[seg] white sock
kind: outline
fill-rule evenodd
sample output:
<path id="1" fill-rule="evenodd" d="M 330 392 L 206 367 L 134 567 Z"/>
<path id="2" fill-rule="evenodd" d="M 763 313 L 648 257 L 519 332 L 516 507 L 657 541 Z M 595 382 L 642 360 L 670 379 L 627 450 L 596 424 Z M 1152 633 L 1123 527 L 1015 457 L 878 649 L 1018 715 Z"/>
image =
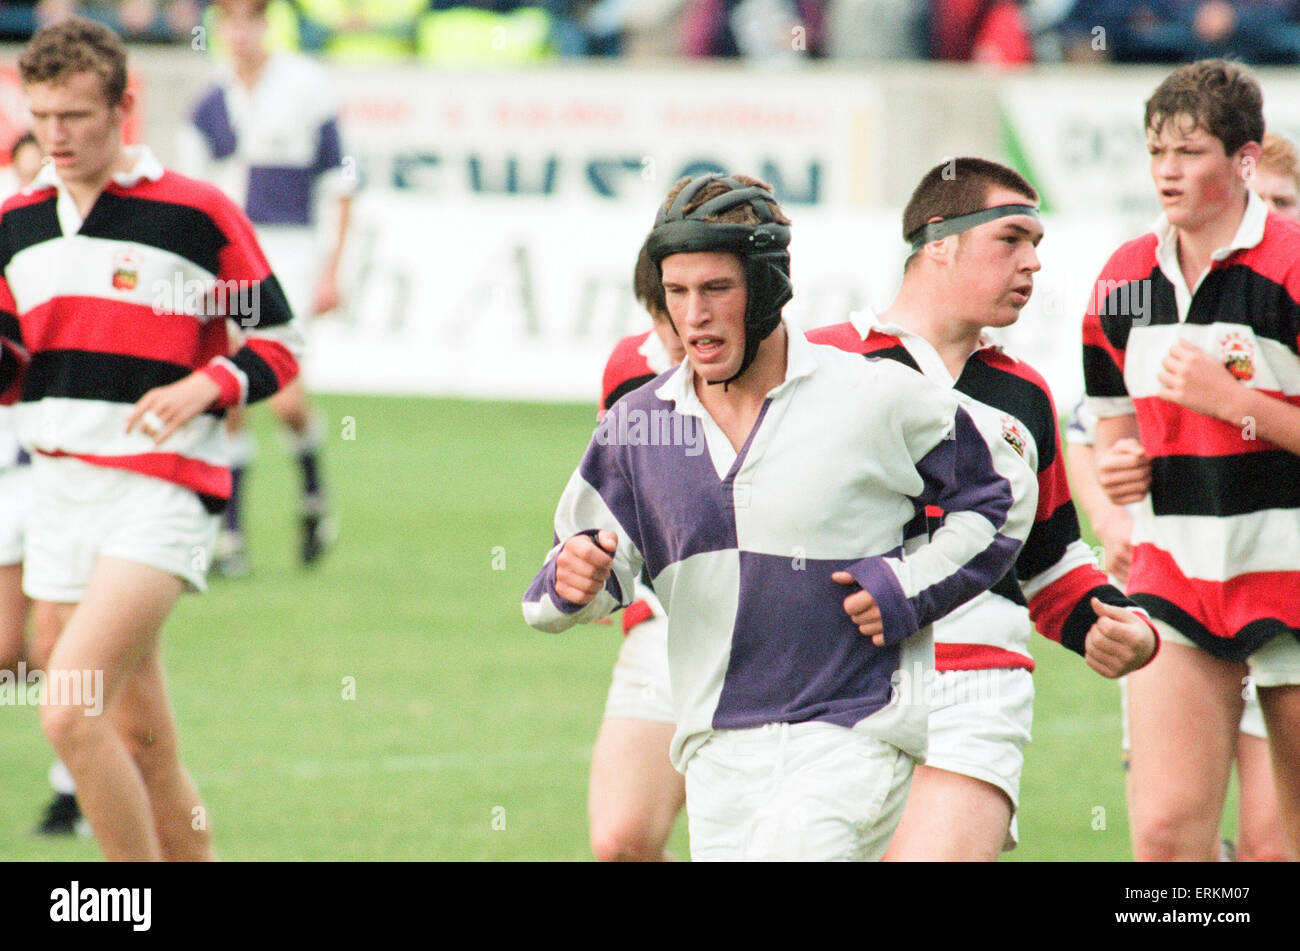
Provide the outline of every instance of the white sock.
<path id="1" fill-rule="evenodd" d="M 58 794 L 75 795 L 75 786 L 73 778 L 65 765 L 60 760 L 56 760 L 52 765 L 49 772 L 49 781 L 53 790 Z"/>

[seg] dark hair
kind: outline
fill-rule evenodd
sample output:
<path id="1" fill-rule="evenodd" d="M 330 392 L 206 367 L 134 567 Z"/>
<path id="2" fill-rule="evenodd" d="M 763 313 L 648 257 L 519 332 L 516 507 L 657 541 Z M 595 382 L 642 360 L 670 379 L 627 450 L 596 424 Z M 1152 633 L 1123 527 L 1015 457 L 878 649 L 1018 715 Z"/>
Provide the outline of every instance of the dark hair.
<path id="1" fill-rule="evenodd" d="M 19 62 L 20 75 L 24 85 L 61 82 L 79 72 L 91 72 L 98 75 L 108 104 L 114 107 L 121 102 L 127 87 L 126 50 L 119 37 L 110 29 L 89 19 L 73 17 L 40 29 L 30 40 Z"/>
<path id="2" fill-rule="evenodd" d="M 763 223 L 747 200 L 717 215 L 712 215 L 700 220 L 749 225 L 758 225 Z M 695 194 L 682 211 L 684 215 L 688 215 L 706 202 L 734 189 L 725 180 L 719 179 L 706 184 Z M 670 190 L 662 206 L 664 210 L 670 208 L 677 195 L 691 181 L 692 177 L 683 177 L 676 182 Z M 778 224 L 789 226 L 791 222 L 776 201 L 764 198 L 772 213 L 773 220 Z M 744 175 L 736 174 L 729 177 L 742 186 L 759 186 L 772 193 L 772 187 L 761 180 Z"/>
<path id="3" fill-rule="evenodd" d="M 10 149 L 9 157 L 11 165 L 23 147 L 30 145 L 36 147 L 39 152 L 41 148 L 34 135 L 31 131 L 27 131 L 14 142 Z"/>
<path id="4" fill-rule="evenodd" d="M 1039 197 L 1037 191 L 1020 173 L 1004 165 L 977 157 L 959 157 L 947 160 L 928 171 L 915 188 L 903 212 L 902 223 L 903 239 L 907 241 L 928 222 L 936 218 L 947 219 L 981 210 L 986 207 L 989 191 L 995 187 L 1003 187 L 1036 202 Z"/>
<path id="5" fill-rule="evenodd" d="M 1159 135 L 1166 122 L 1179 116 L 1187 116 L 1194 120 L 1193 129 L 1202 128 L 1221 142 L 1226 155 L 1231 155 L 1248 142 L 1261 142 L 1265 131 L 1261 90 L 1254 76 L 1241 65 L 1220 59 L 1210 59 L 1195 62 L 1178 68 L 1159 85 L 1145 105 L 1144 127 L 1148 132 Z"/>
<path id="6" fill-rule="evenodd" d="M 648 239 L 643 243 L 639 252 L 635 268 L 633 285 L 635 297 L 656 319 L 667 314 L 666 298 L 659 272 L 648 254 Z"/>

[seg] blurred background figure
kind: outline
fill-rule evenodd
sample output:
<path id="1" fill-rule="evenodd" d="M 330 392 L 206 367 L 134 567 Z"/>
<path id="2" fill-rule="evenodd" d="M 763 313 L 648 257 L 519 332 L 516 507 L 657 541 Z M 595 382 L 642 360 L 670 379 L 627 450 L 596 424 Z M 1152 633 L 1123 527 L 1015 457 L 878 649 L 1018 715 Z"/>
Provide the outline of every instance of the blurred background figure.
<path id="1" fill-rule="evenodd" d="M 1120 63 L 1182 63 L 1204 58 L 1225 57 L 1253 65 L 1288 65 L 1300 63 L 1300 3 L 1295 0 L 1143 0 L 1137 3 L 1118 0 L 1078 0 L 1061 24 L 1067 58 L 1075 60 L 1099 60 Z"/>
<path id="2" fill-rule="evenodd" d="M 691 58 L 716 57 L 768 61 L 790 61 L 805 57 L 821 57 L 825 51 L 825 5 L 823 0 L 688 0 L 680 21 L 682 53 Z"/>
<path id="3" fill-rule="evenodd" d="M 338 273 L 348 226 L 356 173 L 344 167 L 335 96 L 322 66 L 292 52 L 268 51 L 268 0 L 216 0 L 215 39 L 226 66 L 221 80 L 199 100 L 180 136 L 178 165 L 182 171 L 215 182 L 245 209 L 296 316 L 311 317 L 335 310 L 340 300 Z M 301 472 L 300 519 L 300 559 L 304 566 L 313 566 L 336 535 L 324 484 L 321 455 L 325 424 L 311 406 L 299 376 L 268 401 L 287 434 Z M 246 472 L 253 458 L 252 438 L 245 433 L 240 412 L 227 411 L 233 444 L 232 469 L 233 490 L 212 567 L 215 574 L 232 577 L 246 573 L 245 539 L 241 517 Z M 323 221 L 326 247 L 318 241 L 318 227 Z"/>
<path id="4" fill-rule="evenodd" d="M 428 0 L 298 0 L 297 4 L 302 16 L 302 41 L 304 50 L 321 52 L 331 59 L 355 62 L 381 62 L 404 59 L 415 56 L 418 21 L 428 6 Z"/>

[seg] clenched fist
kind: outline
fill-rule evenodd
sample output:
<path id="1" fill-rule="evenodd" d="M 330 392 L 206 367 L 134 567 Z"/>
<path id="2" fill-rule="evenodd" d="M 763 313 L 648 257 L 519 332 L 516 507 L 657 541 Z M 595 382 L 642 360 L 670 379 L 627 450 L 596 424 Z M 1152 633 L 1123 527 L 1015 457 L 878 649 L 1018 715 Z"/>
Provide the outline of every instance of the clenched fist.
<path id="1" fill-rule="evenodd" d="M 603 530 L 597 533 L 596 542 L 587 534 L 575 535 L 567 540 L 556 558 L 556 593 L 569 602 L 580 605 L 587 605 L 601 591 L 612 570 L 613 554 L 617 547 L 618 537 L 614 532 Z"/>

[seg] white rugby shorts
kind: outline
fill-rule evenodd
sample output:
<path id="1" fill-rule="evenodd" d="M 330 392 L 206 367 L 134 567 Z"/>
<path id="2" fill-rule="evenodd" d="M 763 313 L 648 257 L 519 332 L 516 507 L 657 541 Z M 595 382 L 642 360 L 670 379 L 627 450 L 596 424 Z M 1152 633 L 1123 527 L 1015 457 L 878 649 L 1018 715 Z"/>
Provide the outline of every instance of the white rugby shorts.
<path id="1" fill-rule="evenodd" d="M 107 556 L 151 565 L 180 577 L 191 591 L 204 591 L 218 525 L 217 517 L 208 513 L 195 492 L 176 484 L 127 470 L 93 465 L 71 457 L 38 456 L 33 459 L 31 506 L 24 565 L 23 590 L 33 599 L 73 603 L 81 601 L 97 558 Z"/>
<path id="2" fill-rule="evenodd" d="M 777 723 L 751 729 L 715 731 L 687 762 L 685 777 L 691 856 L 694 861 L 876 861 L 883 855 L 902 816 L 914 760 L 895 746 L 835 724 L 810 722 L 793 724 Z"/>

